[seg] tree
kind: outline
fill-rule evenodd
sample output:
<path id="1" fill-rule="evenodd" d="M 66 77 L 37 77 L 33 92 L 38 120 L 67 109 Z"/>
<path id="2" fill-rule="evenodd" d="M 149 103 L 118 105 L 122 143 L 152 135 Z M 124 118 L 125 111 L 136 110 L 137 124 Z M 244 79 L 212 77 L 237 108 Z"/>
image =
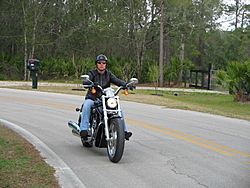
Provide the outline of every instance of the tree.
<path id="1" fill-rule="evenodd" d="M 164 2 L 165 4 L 164 0 L 162 0 L 161 3 L 161 15 L 160 30 L 160 53 L 159 58 L 160 56 L 159 60 L 160 76 L 160 87 L 163 87 L 164 77 L 164 68 L 163 63 L 164 59 L 163 58 L 164 54 L 163 52 L 164 48 L 163 44 L 164 34 L 163 36 L 164 32 Z"/>
<path id="2" fill-rule="evenodd" d="M 196 33 L 197 37 L 197 49 L 199 52 L 199 54 L 195 60 L 196 62 L 195 64 L 199 67 L 203 65 L 203 61 L 205 54 L 204 46 L 204 42 L 206 38 L 206 34 L 207 30 L 210 30 L 216 27 L 216 22 L 220 16 L 222 12 L 221 8 L 220 0 L 195 0 L 193 3 L 193 8 L 191 12 L 193 14 L 198 16 L 194 19 L 194 29 Z"/>
<path id="3" fill-rule="evenodd" d="M 132 38 L 129 40 L 134 40 L 137 60 L 137 69 L 138 67 L 137 76 L 139 80 L 139 82 L 142 78 L 142 69 L 145 56 L 147 48 L 154 40 L 155 35 L 154 34 L 156 28 L 158 28 L 157 20 L 156 18 L 159 13 L 159 6 L 157 2 L 151 1 L 134 1 L 130 0 L 128 5 L 128 9 L 130 10 L 131 19 L 130 17 L 132 27 L 129 28 L 133 29 L 131 33 Z M 158 35 L 160 34 L 155 34 Z"/>
<path id="4" fill-rule="evenodd" d="M 0 22 L 2 27 L 0 31 L 1 44 L 0 49 L 3 55 L 0 64 L 0 68 L 6 78 L 8 78 L 9 68 L 13 66 L 18 74 L 25 72 L 27 58 L 35 58 L 40 60 L 44 77 L 52 78 L 54 76 L 61 77 L 57 74 L 69 74 L 74 77 L 90 66 L 88 62 L 99 53 L 105 53 L 114 63 L 110 63 L 109 69 L 117 72 L 123 77 L 127 77 L 137 68 L 136 74 L 141 83 L 150 81 L 148 77 L 148 62 L 164 62 L 161 69 L 161 85 L 167 81 L 177 81 L 181 84 L 186 62 L 194 62 L 199 69 L 206 67 L 208 63 L 213 63 L 215 68 L 223 68 L 227 66 L 229 61 L 237 61 L 241 59 L 245 61 L 249 60 L 249 6 L 245 3 L 240 12 L 238 29 L 234 31 L 225 31 L 216 28 L 216 20 L 220 17 L 221 11 L 220 0 L 138 0 L 117 0 L 113 1 L 75 0 L 66 1 L 58 0 L 46 0 L 42 1 L 30 0 L 1 0 L 0 5 Z M 181 63 L 173 74 L 169 71 L 174 59 Z M 162 32 L 160 37 L 160 23 L 162 23 Z M 126 69 L 124 75 L 120 69 Z M 159 46 L 163 46 L 161 51 Z M 22 59 L 22 63 L 17 63 Z M 57 65 L 52 65 L 53 61 Z M 127 71 L 132 68 L 131 72 Z M 243 24 L 243 28 L 239 28 Z"/>
<path id="5" fill-rule="evenodd" d="M 23 23 L 22 21 L 23 26 L 24 46 L 24 58 L 25 76 L 25 80 L 29 79 L 27 72 L 27 68 L 26 63 L 27 59 L 33 59 L 34 57 L 35 51 L 35 47 L 37 43 L 37 34 L 39 31 L 39 26 L 41 23 L 42 18 L 47 6 L 48 6 L 49 3 L 48 0 L 44 2 L 31 1 L 27 2 L 23 1 L 19 1 L 22 7 L 23 14 Z"/>
<path id="6" fill-rule="evenodd" d="M 155 89 L 155 94 L 157 94 L 157 89 L 159 85 L 159 81 L 160 75 L 159 66 L 157 65 L 153 65 L 155 64 L 149 66 L 149 70 L 148 75 L 151 81 L 153 81 Z"/>
<path id="7" fill-rule="evenodd" d="M 249 26 L 249 24 L 250 16 L 249 18 L 250 12 L 250 4 L 246 4 L 248 3 L 244 0 L 235 0 L 231 3 L 233 4 L 229 4 L 225 5 L 225 12 L 227 16 L 228 14 L 229 20 L 231 20 L 231 25 L 233 25 L 235 30 L 240 27 L 242 29 L 248 26 Z M 230 17 L 231 17 L 233 18 L 230 19 Z"/>

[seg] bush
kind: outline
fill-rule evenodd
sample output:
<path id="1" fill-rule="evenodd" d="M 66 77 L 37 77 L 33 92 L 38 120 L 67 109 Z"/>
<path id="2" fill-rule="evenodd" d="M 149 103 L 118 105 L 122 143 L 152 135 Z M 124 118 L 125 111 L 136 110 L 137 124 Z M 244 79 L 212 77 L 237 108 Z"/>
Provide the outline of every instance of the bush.
<path id="1" fill-rule="evenodd" d="M 0 74 L 0 80 L 6 80 L 5 76 L 2 74 Z"/>
<path id="2" fill-rule="evenodd" d="M 227 71 L 221 70 L 219 70 L 216 74 L 218 78 L 219 79 L 215 82 L 219 85 L 223 86 L 227 88 L 231 94 L 236 94 L 235 97 L 235 101 L 240 101 L 244 102 L 250 99 L 247 97 L 250 93 L 250 61 L 249 61 L 241 63 L 242 62 L 230 62 L 227 68 Z"/>

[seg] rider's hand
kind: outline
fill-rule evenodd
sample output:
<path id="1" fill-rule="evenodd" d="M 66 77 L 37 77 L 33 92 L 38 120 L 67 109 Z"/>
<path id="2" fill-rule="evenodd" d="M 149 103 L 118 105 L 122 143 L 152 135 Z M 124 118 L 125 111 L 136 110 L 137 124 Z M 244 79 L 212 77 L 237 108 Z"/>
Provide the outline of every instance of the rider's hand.
<path id="1" fill-rule="evenodd" d="M 126 87 L 131 90 L 135 89 L 136 87 L 131 84 L 126 84 Z"/>
<path id="2" fill-rule="evenodd" d="M 94 82 L 94 85 L 92 86 L 98 86 L 100 84 L 98 82 Z"/>
<path id="3" fill-rule="evenodd" d="M 85 81 L 82 82 L 84 86 L 85 85 L 90 85 L 91 83 L 90 82 L 85 80 Z"/>

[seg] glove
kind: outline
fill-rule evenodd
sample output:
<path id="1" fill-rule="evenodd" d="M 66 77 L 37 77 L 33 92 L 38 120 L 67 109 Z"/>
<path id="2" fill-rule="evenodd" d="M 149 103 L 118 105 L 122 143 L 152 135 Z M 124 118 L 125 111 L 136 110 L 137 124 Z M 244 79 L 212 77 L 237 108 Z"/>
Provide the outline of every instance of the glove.
<path id="1" fill-rule="evenodd" d="M 90 82 L 88 81 L 83 81 L 82 84 L 85 85 L 90 85 Z"/>
<path id="2" fill-rule="evenodd" d="M 98 82 L 94 82 L 94 86 L 98 86 L 100 84 Z"/>
<path id="3" fill-rule="evenodd" d="M 131 84 L 126 84 L 126 87 L 131 90 L 135 89 L 136 87 Z"/>

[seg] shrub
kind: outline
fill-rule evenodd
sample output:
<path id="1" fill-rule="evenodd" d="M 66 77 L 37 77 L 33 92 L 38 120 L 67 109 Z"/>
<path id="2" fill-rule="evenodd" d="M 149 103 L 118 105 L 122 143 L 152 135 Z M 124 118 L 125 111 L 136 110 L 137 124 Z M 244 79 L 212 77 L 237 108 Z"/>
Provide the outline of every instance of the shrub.
<path id="1" fill-rule="evenodd" d="M 2 74 L 0 74 L 0 80 L 6 80 L 5 76 Z"/>
<path id="2" fill-rule="evenodd" d="M 241 63 L 242 62 L 230 62 L 227 68 L 227 71 L 221 70 L 219 70 L 216 74 L 218 78 L 219 79 L 215 82 L 219 85 L 221 85 L 229 89 L 230 94 L 235 94 L 235 101 L 240 101 L 244 102 L 248 100 L 249 100 L 250 88 L 250 61 L 249 61 Z M 245 95 L 246 97 L 243 96 Z"/>

